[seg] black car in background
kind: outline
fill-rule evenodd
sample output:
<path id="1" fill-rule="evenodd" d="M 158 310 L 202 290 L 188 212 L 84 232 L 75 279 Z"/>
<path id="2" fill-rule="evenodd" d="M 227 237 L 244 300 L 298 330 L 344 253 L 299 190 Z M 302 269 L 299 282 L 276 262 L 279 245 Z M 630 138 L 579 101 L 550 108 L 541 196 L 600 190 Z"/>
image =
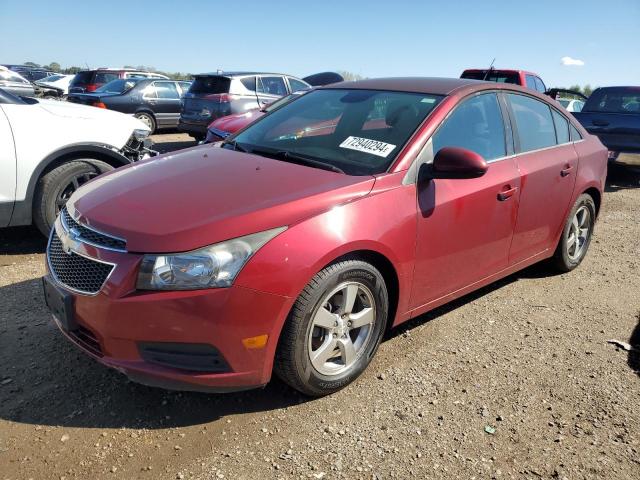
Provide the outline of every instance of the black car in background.
<path id="1" fill-rule="evenodd" d="M 617 87 L 601 87 L 593 91 L 580 112 L 572 112 L 575 117 L 589 133 L 598 136 L 600 140 L 609 150 L 609 160 L 624 163 L 640 164 L 640 86 L 621 86 Z"/>
<path id="2" fill-rule="evenodd" d="M 95 107 L 109 109 L 133 115 L 148 125 L 152 133 L 161 128 L 176 128 L 180 116 L 181 100 L 190 86 L 190 82 L 158 79 L 130 78 L 113 80 L 91 93 L 69 93 L 68 102 L 90 105 Z"/>

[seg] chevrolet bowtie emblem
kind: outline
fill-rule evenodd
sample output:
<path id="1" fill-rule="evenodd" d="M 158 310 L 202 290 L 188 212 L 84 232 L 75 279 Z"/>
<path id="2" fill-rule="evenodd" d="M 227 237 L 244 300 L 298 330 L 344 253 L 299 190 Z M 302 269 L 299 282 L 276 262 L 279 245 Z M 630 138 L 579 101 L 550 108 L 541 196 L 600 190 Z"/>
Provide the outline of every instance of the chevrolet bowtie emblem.
<path id="1" fill-rule="evenodd" d="M 58 218 L 55 225 L 56 229 L 56 232 L 61 243 L 62 250 L 69 255 L 79 247 L 81 234 L 79 230 L 75 228 L 71 228 L 67 231 Z"/>

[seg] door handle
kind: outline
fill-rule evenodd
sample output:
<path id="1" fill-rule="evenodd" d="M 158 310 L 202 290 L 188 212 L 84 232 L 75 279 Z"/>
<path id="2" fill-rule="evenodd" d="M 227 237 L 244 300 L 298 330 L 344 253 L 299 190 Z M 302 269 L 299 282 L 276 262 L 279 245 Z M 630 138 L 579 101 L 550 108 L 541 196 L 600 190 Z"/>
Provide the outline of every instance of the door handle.
<path id="1" fill-rule="evenodd" d="M 592 123 L 595 126 L 608 126 L 610 123 L 608 121 L 602 120 L 593 120 Z"/>
<path id="2" fill-rule="evenodd" d="M 564 169 L 562 169 L 560 173 L 562 177 L 564 177 L 568 176 L 573 168 L 574 167 L 570 165 L 566 165 Z"/>
<path id="3" fill-rule="evenodd" d="M 504 187 L 504 189 L 497 194 L 497 197 L 499 201 L 504 201 L 513 196 L 517 191 L 518 187 L 512 187 L 508 185 Z"/>

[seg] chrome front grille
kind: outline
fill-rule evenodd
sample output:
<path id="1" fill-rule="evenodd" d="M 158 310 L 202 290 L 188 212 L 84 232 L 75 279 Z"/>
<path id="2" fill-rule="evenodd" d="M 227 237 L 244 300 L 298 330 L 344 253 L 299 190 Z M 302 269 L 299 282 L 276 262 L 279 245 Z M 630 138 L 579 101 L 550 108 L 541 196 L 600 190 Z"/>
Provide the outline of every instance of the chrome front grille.
<path id="1" fill-rule="evenodd" d="M 76 240 L 98 247 L 117 251 L 126 252 L 126 241 L 121 239 L 98 232 L 92 229 L 80 224 L 73 219 L 66 208 L 63 208 L 61 214 L 65 228 L 68 232 L 73 229 L 76 233 Z"/>
<path id="2" fill-rule="evenodd" d="M 67 254 L 64 250 L 60 239 L 54 230 L 51 235 L 47 253 L 47 257 L 50 269 L 57 281 L 68 288 L 79 293 L 88 294 L 92 295 L 98 293 L 115 267 L 113 264 L 104 263 L 96 260 L 88 258 L 71 251 Z"/>

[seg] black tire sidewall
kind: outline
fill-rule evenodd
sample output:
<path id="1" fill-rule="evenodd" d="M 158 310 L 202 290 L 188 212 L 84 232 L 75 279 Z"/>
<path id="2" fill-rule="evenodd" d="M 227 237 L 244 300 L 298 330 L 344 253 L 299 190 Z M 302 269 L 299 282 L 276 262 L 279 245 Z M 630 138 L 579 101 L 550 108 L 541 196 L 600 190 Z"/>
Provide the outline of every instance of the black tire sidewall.
<path id="1" fill-rule="evenodd" d="M 297 372 L 305 387 L 319 395 L 327 394 L 342 388 L 357 378 L 366 368 L 377 350 L 385 330 L 388 313 L 388 296 L 386 286 L 380 273 L 369 265 L 359 261 L 357 266 L 349 267 L 338 271 L 323 280 L 315 291 L 307 305 L 296 340 L 295 355 L 295 364 Z M 311 363 L 309 352 L 308 340 L 312 327 L 311 318 L 320 306 L 320 302 L 327 293 L 345 281 L 358 281 L 369 288 L 376 303 L 376 321 L 373 332 L 365 351 L 351 368 L 335 376 L 327 376 L 318 372 Z"/>
<path id="2" fill-rule="evenodd" d="M 596 216 L 596 212 L 595 203 L 590 195 L 586 194 L 582 194 L 576 201 L 566 221 L 562 234 L 556 255 L 560 268 L 566 271 L 574 270 L 584 259 L 588 251 L 591 241 L 595 224 Z M 587 240 L 581 255 L 575 260 L 570 259 L 568 255 L 567 242 L 569 232 L 571 227 L 572 221 L 576 213 L 583 205 L 588 207 L 591 218 Z"/>
<path id="3" fill-rule="evenodd" d="M 96 161 L 89 159 L 81 159 L 72 161 L 61 165 L 50 172 L 42 178 L 36 196 L 36 210 L 34 213 L 36 226 L 41 230 L 43 234 L 48 235 L 56 219 L 56 198 L 63 189 L 67 187 L 74 177 L 86 173 L 96 173 L 99 175 L 114 168 L 102 161 Z"/>

